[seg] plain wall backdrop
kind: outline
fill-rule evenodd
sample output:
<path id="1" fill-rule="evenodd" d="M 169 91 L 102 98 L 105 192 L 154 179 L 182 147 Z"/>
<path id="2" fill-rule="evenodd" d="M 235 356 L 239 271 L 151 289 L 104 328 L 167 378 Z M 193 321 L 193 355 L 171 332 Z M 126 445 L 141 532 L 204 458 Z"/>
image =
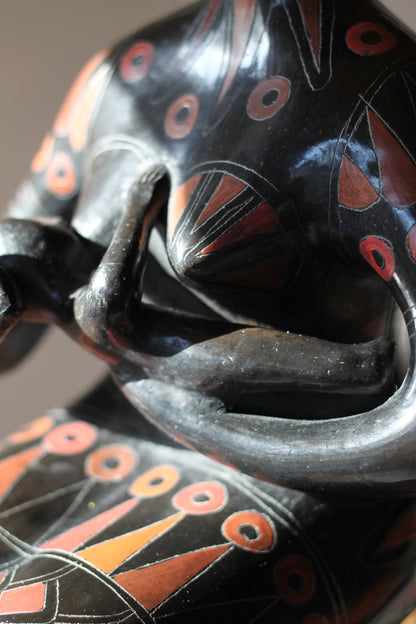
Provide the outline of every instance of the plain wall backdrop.
<path id="1" fill-rule="evenodd" d="M 108 45 L 149 22 L 189 4 L 189 0 L 91 0 L 0 0 L 0 75 L 2 83 L 0 105 L 0 211 L 4 210 L 16 187 L 25 174 L 31 159 L 35 153 L 45 132 L 49 129 L 61 102 L 74 78 L 86 61 L 95 51 Z M 0 378 L 0 436 L 43 413 L 45 409 L 64 404 L 88 388 L 105 373 L 105 367 L 56 330 L 53 330 L 27 359 L 15 371 Z M 385 4 L 416 32 L 416 0 L 385 0 Z"/>

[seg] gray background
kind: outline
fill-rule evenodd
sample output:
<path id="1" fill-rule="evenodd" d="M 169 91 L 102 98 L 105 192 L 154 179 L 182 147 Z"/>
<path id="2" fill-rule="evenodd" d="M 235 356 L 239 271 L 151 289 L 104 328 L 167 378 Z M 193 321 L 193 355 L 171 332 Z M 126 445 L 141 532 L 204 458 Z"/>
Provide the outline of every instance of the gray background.
<path id="1" fill-rule="evenodd" d="M 144 24 L 190 3 L 189 0 L 154 0 L 148 3 L 141 0 L 15 0 L 0 0 L 0 73 L 2 84 L 0 103 L 0 210 L 4 209 L 49 127 L 70 84 L 87 59 L 97 50 L 115 41 Z M 62 404 L 81 393 L 105 372 L 102 365 L 55 329 L 17 370 L 0 378 L 0 436 L 41 414 L 47 408 Z M 385 4 L 416 31 L 416 0 L 386 0 Z"/>

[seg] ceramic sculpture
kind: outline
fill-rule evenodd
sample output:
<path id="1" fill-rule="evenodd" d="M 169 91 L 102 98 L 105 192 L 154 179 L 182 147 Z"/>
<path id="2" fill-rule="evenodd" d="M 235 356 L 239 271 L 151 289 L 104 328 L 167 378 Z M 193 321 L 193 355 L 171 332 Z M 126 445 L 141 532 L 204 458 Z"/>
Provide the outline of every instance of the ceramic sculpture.
<path id="1" fill-rule="evenodd" d="M 25 623 L 177 623 L 198 622 L 314 624 L 398 624 L 416 602 L 415 565 L 416 534 L 415 385 L 416 325 L 416 40 L 371 0 L 210 0 L 147 28 L 95 56 L 78 76 L 0 228 L 1 349 L 2 368 L 17 364 L 52 322 L 108 364 L 112 376 L 74 406 L 50 412 L 4 440 L 0 462 L 0 621 Z M 410 346 L 409 371 L 402 385 L 397 378 L 390 318 L 397 307 L 407 324 Z"/>

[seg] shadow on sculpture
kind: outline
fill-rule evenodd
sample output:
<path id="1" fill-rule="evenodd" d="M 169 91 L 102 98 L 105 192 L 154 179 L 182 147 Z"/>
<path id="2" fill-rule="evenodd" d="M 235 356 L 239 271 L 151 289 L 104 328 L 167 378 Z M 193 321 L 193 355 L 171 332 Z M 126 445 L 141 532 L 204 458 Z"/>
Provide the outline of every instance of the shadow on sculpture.
<path id="1" fill-rule="evenodd" d="M 71 408 L 52 411 L 4 440 L 0 468 L 0 612 L 3 622 L 199 622 L 326 624 L 399 623 L 416 602 L 415 408 L 416 186 L 416 43 L 373 1 L 309 0 L 211 0 L 148 28 L 93 58 L 77 78 L 0 228 L 2 369 L 18 364 L 51 323 L 108 363 L 112 376 Z M 399 310 L 407 326 L 410 349 L 409 370 L 402 384 L 396 372 L 393 318 Z"/>

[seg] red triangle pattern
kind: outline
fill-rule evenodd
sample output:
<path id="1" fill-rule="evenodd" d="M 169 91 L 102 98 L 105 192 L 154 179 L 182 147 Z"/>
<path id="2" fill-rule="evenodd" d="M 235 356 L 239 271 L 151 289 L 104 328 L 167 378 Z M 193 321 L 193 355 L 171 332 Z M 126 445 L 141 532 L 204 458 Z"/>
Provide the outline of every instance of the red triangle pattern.
<path id="1" fill-rule="evenodd" d="M 201 251 L 199 255 L 204 255 L 210 253 L 216 252 L 224 248 L 252 237 L 258 235 L 270 232 L 278 228 L 279 224 L 279 219 L 272 207 L 268 204 L 264 203 L 253 211 L 223 235 L 216 240 Z"/>
<path id="2" fill-rule="evenodd" d="M 214 546 L 170 558 L 149 566 L 114 576 L 114 580 L 134 597 L 141 604 L 150 611 L 154 609 L 171 595 L 194 578 L 206 568 L 224 554 L 232 545 L 226 544 L 219 546 Z"/>
<path id="3" fill-rule="evenodd" d="M 298 0 L 306 30 L 307 30 L 309 37 L 313 54 L 314 56 L 317 67 L 319 67 L 320 37 L 320 0 Z"/>
<path id="4" fill-rule="evenodd" d="M 357 210 L 365 209 L 377 200 L 379 196 L 370 183 L 358 167 L 347 157 L 343 156 L 340 172 L 338 192 L 339 198 L 339 203 L 347 207 Z"/>
<path id="5" fill-rule="evenodd" d="M 73 528 L 42 544 L 39 548 L 46 549 L 59 549 L 68 552 L 80 547 L 86 541 L 97 535 L 118 520 L 124 516 L 138 504 L 138 499 L 132 498 L 111 509 L 108 510 Z"/>
<path id="6" fill-rule="evenodd" d="M 224 175 L 215 193 L 201 214 L 196 223 L 195 228 L 199 227 L 203 223 L 220 208 L 243 191 L 247 187 L 244 183 L 237 179 L 229 175 Z"/>
<path id="7" fill-rule="evenodd" d="M 401 208 L 406 208 L 416 202 L 416 164 L 402 144 L 394 135 L 377 114 L 371 110 L 368 110 L 368 119 L 375 150 L 378 158 L 383 188 L 383 193 L 387 200 L 394 206 Z"/>

